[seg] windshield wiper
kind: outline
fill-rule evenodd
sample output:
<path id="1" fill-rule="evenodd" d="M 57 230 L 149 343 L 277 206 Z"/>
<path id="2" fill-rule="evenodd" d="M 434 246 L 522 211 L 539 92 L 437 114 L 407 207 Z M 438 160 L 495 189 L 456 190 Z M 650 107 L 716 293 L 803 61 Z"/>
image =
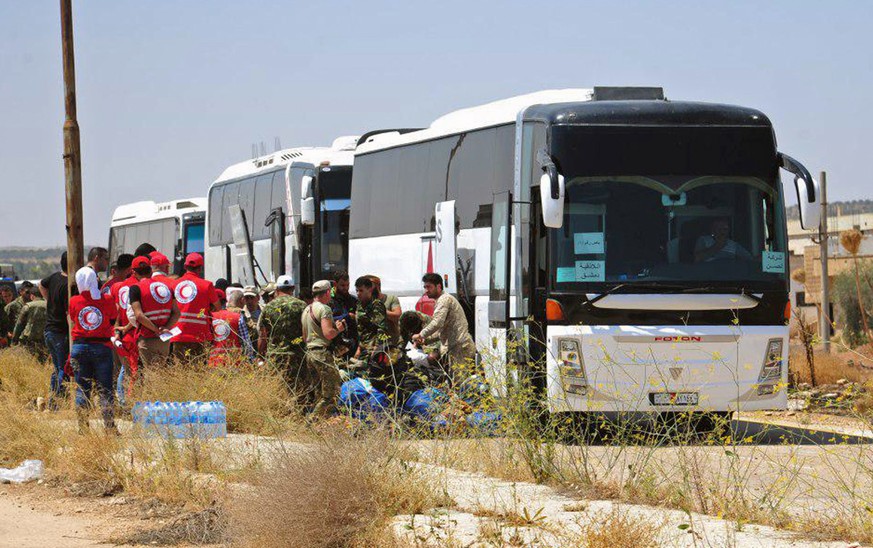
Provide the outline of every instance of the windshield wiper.
<path id="1" fill-rule="evenodd" d="M 605 297 L 615 293 L 622 289 L 626 288 L 630 290 L 638 289 L 647 290 L 663 290 L 666 292 L 679 294 L 710 293 L 721 290 L 721 288 L 712 286 L 690 287 L 682 284 L 655 282 L 636 282 L 632 283 L 624 283 L 614 286 L 586 301 L 591 306 Z M 731 292 L 729 289 L 724 291 Z M 626 291 L 629 293 L 633 291 Z"/>

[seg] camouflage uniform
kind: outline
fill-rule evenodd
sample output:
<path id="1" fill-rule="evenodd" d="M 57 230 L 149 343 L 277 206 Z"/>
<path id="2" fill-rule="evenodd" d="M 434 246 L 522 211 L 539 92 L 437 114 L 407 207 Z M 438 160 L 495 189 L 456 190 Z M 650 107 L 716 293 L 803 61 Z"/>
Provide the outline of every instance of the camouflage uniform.
<path id="1" fill-rule="evenodd" d="M 356 308 L 356 319 L 358 332 L 359 342 L 362 352 L 373 352 L 382 349 L 390 340 L 385 304 L 379 298 L 375 298 L 365 305 L 359 301 Z"/>
<path id="2" fill-rule="evenodd" d="M 341 379 L 334 355 L 330 348 L 330 342 L 324 335 L 320 322 L 325 318 L 329 318 L 333 321 L 332 311 L 330 307 L 319 302 L 314 302 L 305 308 L 301 315 L 301 321 L 306 338 L 306 357 L 307 373 L 310 377 L 310 385 L 307 391 L 309 399 L 306 403 L 312 405 L 312 414 L 325 416 L 331 414 L 335 408 L 336 401 L 340 393 Z"/>
<path id="3" fill-rule="evenodd" d="M 304 301 L 288 295 L 280 295 L 266 305 L 261 313 L 256 331 L 260 334 L 260 329 L 264 328 L 267 332 L 268 343 L 266 359 L 277 368 L 283 371 L 292 387 L 298 384 L 304 356 L 304 347 L 302 343 L 302 336 L 301 315 L 306 305 Z"/>
<path id="4" fill-rule="evenodd" d="M 13 341 L 21 344 L 26 347 L 35 355 L 40 359 L 45 359 L 48 353 L 44 340 L 44 335 L 46 319 L 46 301 L 42 299 L 36 299 L 24 305 L 19 313 L 13 334 Z"/>
<path id="5" fill-rule="evenodd" d="M 17 321 L 18 316 L 21 310 L 26 304 L 22 296 L 20 296 L 6 305 L 4 310 L 7 318 L 9 331 L 15 328 L 14 327 Z"/>

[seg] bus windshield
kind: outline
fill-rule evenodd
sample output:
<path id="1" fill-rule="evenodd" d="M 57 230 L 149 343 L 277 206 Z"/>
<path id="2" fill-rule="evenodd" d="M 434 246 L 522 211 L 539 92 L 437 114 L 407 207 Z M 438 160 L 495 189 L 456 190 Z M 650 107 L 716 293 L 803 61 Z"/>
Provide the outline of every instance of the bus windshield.
<path id="1" fill-rule="evenodd" d="M 704 285 L 708 282 L 723 282 L 755 285 L 784 281 L 786 276 L 786 255 L 782 206 L 777 187 L 754 177 L 706 176 L 682 180 L 676 177 L 611 176 L 568 179 L 563 228 L 551 231 L 551 251 L 553 278 L 557 289 L 573 290 L 589 283 L 649 281 L 690 282 L 694 285 Z"/>
<path id="2" fill-rule="evenodd" d="M 610 127 L 554 126 L 552 136 L 551 156 L 565 179 L 564 226 L 550 231 L 550 258 L 554 290 L 573 291 L 604 289 L 604 284 L 663 282 L 681 285 L 742 289 L 784 289 L 787 278 L 786 229 L 771 128 L 767 127 Z"/>
<path id="3" fill-rule="evenodd" d="M 321 277 L 329 280 L 334 272 L 347 270 L 348 242 L 352 170 L 348 168 L 327 167 L 321 169 L 319 174 L 318 187 L 320 207 L 319 217 L 320 231 L 320 241 Z"/>

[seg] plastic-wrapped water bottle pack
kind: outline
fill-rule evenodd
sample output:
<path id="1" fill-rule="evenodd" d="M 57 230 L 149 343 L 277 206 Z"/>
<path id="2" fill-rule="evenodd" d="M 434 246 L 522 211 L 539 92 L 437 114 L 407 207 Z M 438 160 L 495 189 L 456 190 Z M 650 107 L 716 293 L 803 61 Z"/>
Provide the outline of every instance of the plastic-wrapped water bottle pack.
<path id="1" fill-rule="evenodd" d="M 138 425 L 144 429 L 147 435 L 169 438 L 214 438 L 225 437 L 227 433 L 227 411 L 225 405 L 219 401 L 202 402 L 198 401 L 178 402 L 135 402 L 132 412 L 134 424 Z"/>

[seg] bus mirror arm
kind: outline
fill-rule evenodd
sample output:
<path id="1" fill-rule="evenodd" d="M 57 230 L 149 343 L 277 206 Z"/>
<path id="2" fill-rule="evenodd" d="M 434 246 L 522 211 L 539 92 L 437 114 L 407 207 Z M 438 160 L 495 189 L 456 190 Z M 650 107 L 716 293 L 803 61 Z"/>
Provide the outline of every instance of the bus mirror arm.
<path id="1" fill-rule="evenodd" d="M 779 166 L 794 175 L 794 182 L 797 194 L 801 225 L 805 230 L 814 230 L 819 227 L 821 214 L 821 196 L 819 183 L 815 180 L 804 166 L 790 156 L 782 153 L 778 153 Z"/>
<path id="2" fill-rule="evenodd" d="M 543 220 L 544 225 L 550 228 L 560 228 L 563 223 L 564 198 L 565 192 L 564 177 L 558 171 L 556 166 L 551 162 L 543 166 L 543 173 L 540 179 L 540 192 Z"/>

